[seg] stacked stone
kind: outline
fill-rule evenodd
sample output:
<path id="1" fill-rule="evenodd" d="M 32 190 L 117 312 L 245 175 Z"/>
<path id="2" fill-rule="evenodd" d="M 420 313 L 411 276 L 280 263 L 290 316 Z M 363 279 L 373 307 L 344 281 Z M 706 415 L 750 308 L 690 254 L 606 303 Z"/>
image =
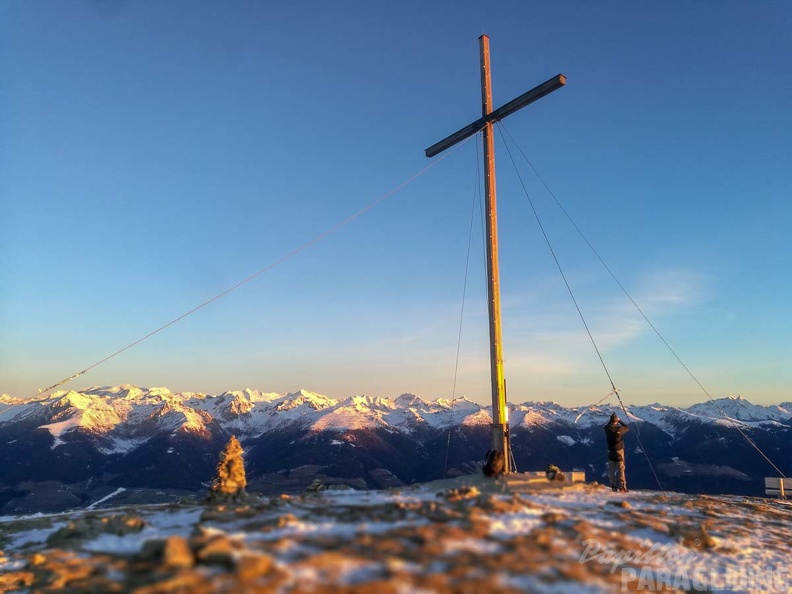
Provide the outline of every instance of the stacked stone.
<path id="1" fill-rule="evenodd" d="M 246 478 L 243 459 L 243 450 L 240 443 L 236 437 L 232 436 L 224 449 L 221 453 L 216 475 L 212 483 L 208 499 L 213 502 L 220 502 L 237 501 L 245 496 Z"/>

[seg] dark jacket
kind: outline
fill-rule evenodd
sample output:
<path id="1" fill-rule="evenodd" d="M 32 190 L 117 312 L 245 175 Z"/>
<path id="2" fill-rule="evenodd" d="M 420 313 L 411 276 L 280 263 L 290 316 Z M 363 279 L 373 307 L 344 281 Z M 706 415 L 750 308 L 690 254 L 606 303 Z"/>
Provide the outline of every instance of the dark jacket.
<path id="1" fill-rule="evenodd" d="M 630 430 L 628 426 L 622 422 L 617 423 L 609 423 L 604 427 L 605 431 L 609 453 L 623 452 L 624 448 L 623 437 Z"/>

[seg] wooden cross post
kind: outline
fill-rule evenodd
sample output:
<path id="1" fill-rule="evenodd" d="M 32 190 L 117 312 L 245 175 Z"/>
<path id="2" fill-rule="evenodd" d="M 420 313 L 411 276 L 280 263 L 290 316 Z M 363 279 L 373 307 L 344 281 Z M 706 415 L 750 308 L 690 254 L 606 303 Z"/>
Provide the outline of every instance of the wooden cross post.
<path id="1" fill-rule="evenodd" d="M 503 363 L 501 325 L 497 227 L 493 124 L 529 104 L 562 87 L 566 81 L 565 75 L 560 74 L 496 109 L 492 110 L 489 39 L 485 34 L 479 38 L 480 52 L 482 96 L 482 117 L 425 150 L 426 156 L 430 158 L 482 130 L 483 134 L 487 220 L 487 264 L 492 406 L 492 448 L 504 453 L 506 474 L 512 471 L 506 403 L 506 393 Z"/>

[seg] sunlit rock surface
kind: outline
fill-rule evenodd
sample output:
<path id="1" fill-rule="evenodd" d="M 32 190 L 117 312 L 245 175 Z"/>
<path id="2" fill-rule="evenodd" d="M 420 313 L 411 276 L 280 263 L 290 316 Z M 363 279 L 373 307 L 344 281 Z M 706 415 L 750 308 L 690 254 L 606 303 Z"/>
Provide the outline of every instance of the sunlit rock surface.
<path id="1" fill-rule="evenodd" d="M 26 592 L 58 588 L 66 592 L 135 592 L 139 594 L 174 592 L 394 592 L 607 592 L 663 589 L 726 588 L 739 591 L 787 591 L 790 586 L 788 556 L 792 506 L 786 502 L 740 497 L 713 497 L 643 492 L 617 494 L 595 485 L 554 488 L 516 494 L 489 487 L 478 479 L 478 486 L 435 489 L 432 485 L 383 491 L 324 490 L 299 496 L 263 498 L 243 505 L 207 506 L 192 503 L 132 507 L 23 518 L 4 518 L 0 524 L 3 554 L 0 564 L 0 590 Z"/>

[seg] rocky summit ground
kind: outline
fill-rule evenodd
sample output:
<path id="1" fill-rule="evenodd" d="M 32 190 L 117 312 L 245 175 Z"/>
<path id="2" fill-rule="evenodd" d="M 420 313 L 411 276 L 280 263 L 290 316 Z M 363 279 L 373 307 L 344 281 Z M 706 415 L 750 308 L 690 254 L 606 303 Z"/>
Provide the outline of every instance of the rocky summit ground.
<path id="1" fill-rule="evenodd" d="M 619 495 L 598 485 L 545 486 L 515 493 L 496 482 L 477 480 L 383 491 L 321 491 L 300 496 L 254 497 L 237 504 L 207 505 L 194 502 L 81 511 L 0 519 L 0 592 L 135 593 L 370 593 L 604 592 L 674 590 L 785 592 L 792 586 L 788 570 L 792 505 L 780 500 L 634 492 Z"/>

